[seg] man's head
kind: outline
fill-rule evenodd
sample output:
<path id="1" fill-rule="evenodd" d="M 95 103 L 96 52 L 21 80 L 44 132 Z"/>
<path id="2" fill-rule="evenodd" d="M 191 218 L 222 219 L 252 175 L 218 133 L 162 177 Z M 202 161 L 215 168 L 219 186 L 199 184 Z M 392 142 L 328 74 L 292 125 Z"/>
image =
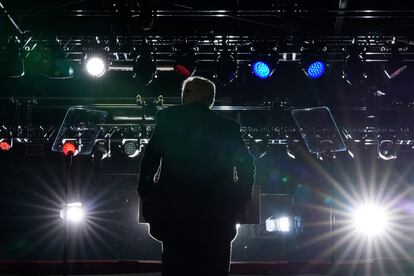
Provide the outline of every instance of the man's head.
<path id="1" fill-rule="evenodd" d="M 216 88 L 214 83 L 207 79 L 202 77 L 189 77 L 183 82 L 182 89 L 182 94 L 181 96 L 183 104 L 187 104 L 197 102 L 202 103 L 209 107 L 213 106 L 215 99 L 215 92 Z"/>

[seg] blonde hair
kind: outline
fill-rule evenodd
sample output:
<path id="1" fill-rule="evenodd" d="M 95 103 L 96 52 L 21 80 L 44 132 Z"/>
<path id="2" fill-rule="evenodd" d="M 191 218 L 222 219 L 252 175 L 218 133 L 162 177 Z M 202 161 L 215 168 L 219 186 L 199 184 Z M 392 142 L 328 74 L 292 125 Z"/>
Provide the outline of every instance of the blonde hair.
<path id="1" fill-rule="evenodd" d="M 216 88 L 214 83 L 206 78 L 194 76 L 188 78 L 183 82 L 181 99 L 183 104 L 186 104 L 195 102 L 199 102 L 211 107 L 213 106 L 215 99 L 215 94 Z"/>

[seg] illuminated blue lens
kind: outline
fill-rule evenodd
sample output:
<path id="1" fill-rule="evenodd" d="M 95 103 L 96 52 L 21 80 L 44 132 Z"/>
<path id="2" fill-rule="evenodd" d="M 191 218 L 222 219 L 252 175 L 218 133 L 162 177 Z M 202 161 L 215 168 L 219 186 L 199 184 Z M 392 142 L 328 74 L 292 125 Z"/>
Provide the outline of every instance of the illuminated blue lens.
<path id="1" fill-rule="evenodd" d="M 324 63 L 320 61 L 317 61 L 310 64 L 307 69 L 307 74 L 309 78 L 314 79 L 319 78 L 324 74 L 326 66 L 325 63 Z"/>
<path id="2" fill-rule="evenodd" d="M 253 73 L 259 78 L 263 78 L 261 79 L 268 78 L 270 75 L 271 71 L 269 66 L 265 63 L 261 61 L 258 61 L 253 64 Z"/>

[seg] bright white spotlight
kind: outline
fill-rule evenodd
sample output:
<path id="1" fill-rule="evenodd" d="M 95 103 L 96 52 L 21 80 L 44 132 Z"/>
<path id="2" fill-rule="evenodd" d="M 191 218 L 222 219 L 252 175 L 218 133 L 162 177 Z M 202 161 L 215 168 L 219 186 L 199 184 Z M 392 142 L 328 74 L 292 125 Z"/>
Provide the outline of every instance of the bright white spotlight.
<path id="1" fill-rule="evenodd" d="M 107 67 L 106 63 L 105 62 L 101 57 L 94 56 L 89 58 L 88 58 L 86 62 L 86 69 L 88 73 L 92 76 L 97 78 L 101 77 L 106 73 Z"/>
<path id="2" fill-rule="evenodd" d="M 290 232 L 291 228 L 291 222 L 289 218 L 290 217 L 278 217 L 276 218 L 272 216 L 266 220 L 266 231 L 271 232 Z"/>
<path id="3" fill-rule="evenodd" d="M 76 223 L 80 222 L 84 217 L 84 211 L 80 202 L 76 202 L 72 203 L 68 203 L 65 207 L 65 208 L 60 211 L 60 217 L 63 219 L 67 219 L 69 222 Z"/>
<path id="4" fill-rule="evenodd" d="M 354 227 L 361 233 L 367 236 L 376 236 L 382 233 L 387 229 L 388 223 L 388 217 L 386 211 L 382 208 L 374 204 L 367 204 L 361 206 L 356 209 L 353 215 L 353 219 Z"/>

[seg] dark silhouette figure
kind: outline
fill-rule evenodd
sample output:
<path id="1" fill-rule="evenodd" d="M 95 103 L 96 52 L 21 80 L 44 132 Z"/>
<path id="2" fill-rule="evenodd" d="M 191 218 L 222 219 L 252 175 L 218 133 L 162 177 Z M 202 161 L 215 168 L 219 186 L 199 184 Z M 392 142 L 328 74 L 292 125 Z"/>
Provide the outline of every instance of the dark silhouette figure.
<path id="1" fill-rule="evenodd" d="M 206 85 L 215 89 L 214 84 L 203 78 L 193 77 L 183 84 L 183 105 L 171 107 L 158 112 L 157 123 L 151 139 L 146 147 L 142 162 L 138 192 L 141 198 L 144 218 L 149 222 L 151 235 L 163 243 L 162 262 L 162 275 L 207 275 L 211 276 L 228 275 L 231 249 L 231 242 L 236 235 L 236 223 L 243 219 L 246 201 L 250 198 L 255 173 L 254 161 L 241 137 L 240 125 L 236 122 L 220 115 L 209 109 L 209 105 L 214 101 L 214 90 L 209 92 L 213 94 L 206 98 Z"/>

